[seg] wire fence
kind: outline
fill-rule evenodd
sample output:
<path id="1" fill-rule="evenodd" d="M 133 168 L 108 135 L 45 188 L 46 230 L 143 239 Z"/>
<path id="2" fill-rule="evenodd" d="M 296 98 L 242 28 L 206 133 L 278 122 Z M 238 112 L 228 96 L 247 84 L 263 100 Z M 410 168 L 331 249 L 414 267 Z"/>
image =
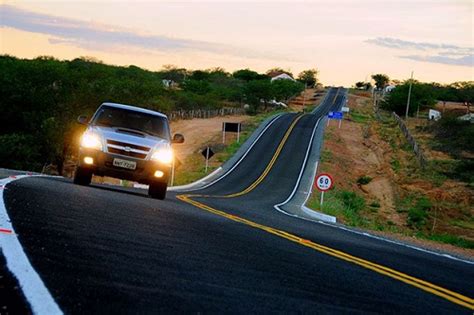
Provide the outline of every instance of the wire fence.
<path id="1" fill-rule="evenodd" d="M 411 145 L 414 152 L 418 160 L 421 167 L 424 168 L 426 167 L 428 161 L 425 156 L 422 150 L 410 132 L 404 121 L 394 112 L 392 112 L 392 116 L 397 122 L 402 132 L 410 145 Z"/>
<path id="2" fill-rule="evenodd" d="M 245 115 L 245 109 L 241 108 L 220 108 L 222 109 L 208 110 L 201 109 L 193 110 L 182 110 L 167 112 L 168 119 L 171 121 L 180 120 L 184 120 L 198 118 L 210 118 L 219 116 L 236 115 Z"/>

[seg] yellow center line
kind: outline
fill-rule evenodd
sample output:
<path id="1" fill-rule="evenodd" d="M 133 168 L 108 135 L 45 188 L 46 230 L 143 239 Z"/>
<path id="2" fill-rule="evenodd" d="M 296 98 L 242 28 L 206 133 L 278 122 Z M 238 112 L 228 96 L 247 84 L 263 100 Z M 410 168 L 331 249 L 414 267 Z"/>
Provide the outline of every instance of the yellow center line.
<path id="1" fill-rule="evenodd" d="M 422 290 L 443 298 L 461 306 L 474 310 L 474 300 L 471 298 L 428 282 L 381 265 L 372 262 L 346 253 L 302 238 L 290 233 L 274 228 L 260 224 L 238 216 L 229 214 L 225 212 L 211 207 L 191 199 L 188 195 L 178 195 L 178 199 L 206 211 L 226 218 L 235 222 L 241 223 L 267 232 L 303 246 L 307 247 L 328 255 L 360 266 L 378 273 L 400 281 L 418 288 Z"/>
<path id="2" fill-rule="evenodd" d="M 233 198 L 241 196 L 247 194 L 253 190 L 265 179 L 272 168 L 281 152 L 291 133 L 295 127 L 298 122 L 304 115 L 298 114 L 289 127 L 276 150 L 269 163 L 265 169 L 259 177 L 249 186 L 245 189 L 239 192 L 231 194 L 225 195 L 201 195 L 197 194 L 189 195 L 187 196 L 194 197 L 217 198 Z"/>
<path id="3" fill-rule="evenodd" d="M 232 194 L 221 196 L 190 194 L 176 196 L 177 199 L 190 204 L 196 207 L 219 216 L 259 229 L 317 251 L 357 265 L 400 281 L 413 286 L 467 308 L 474 310 L 474 300 L 466 296 L 449 290 L 431 283 L 378 264 L 320 244 L 302 238 L 290 233 L 257 223 L 238 216 L 227 213 L 191 199 L 192 197 L 205 198 L 233 198 L 247 194 L 257 187 L 266 177 L 274 165 L 276 160 L 281 152 L 283 147 L 297 123 L 303 116 L 299 115 L 294 120 L 285 134 L 273 156 L 263 173 L 252 184 L 242 191 Z M 332 103 L 334 104 L 341 89 L 338 89 Z"/>

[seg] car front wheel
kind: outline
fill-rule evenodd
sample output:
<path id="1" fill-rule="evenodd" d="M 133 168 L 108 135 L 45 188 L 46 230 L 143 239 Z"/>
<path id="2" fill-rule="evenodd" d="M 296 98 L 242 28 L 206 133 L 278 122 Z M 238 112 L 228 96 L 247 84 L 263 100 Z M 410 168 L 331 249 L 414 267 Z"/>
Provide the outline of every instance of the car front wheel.
<path id="1" fill-rule="evenodd" d="M 162 200 L 166 198 L 167 185 L 166 183 L 154 182 L 155 183 L 151 183 L 149 186 L 148 194 L 153 198 Z"/>
<path id="2" fill-rule="evenodd" d="M 92 171 L 79 167 L 77 167 L 76 170 L 73 181 L 75 184 L 84 185 L 88 186 L 91 182 L 92 176 Z"/>

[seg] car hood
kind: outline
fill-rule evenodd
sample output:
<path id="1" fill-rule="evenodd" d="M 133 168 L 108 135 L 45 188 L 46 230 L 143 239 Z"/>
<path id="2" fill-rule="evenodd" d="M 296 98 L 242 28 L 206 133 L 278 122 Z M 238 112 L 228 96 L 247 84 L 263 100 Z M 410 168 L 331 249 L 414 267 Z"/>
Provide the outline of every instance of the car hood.
<path id="1" fill-rule="evenodd" d="M 165 145 L 170 143 L 167 140 L 162 138 L 146 134 L 140 135 L 135 135 L 131 133 L 120 131 L 121 128 L 113 127 L 104 127 L 94 126 L 90 128 L 95 131 L 103 137 L 104 141 L 108 140 L 112 140 L 134 144 L 148 147 L 153 148 L 159 145 Z"/>

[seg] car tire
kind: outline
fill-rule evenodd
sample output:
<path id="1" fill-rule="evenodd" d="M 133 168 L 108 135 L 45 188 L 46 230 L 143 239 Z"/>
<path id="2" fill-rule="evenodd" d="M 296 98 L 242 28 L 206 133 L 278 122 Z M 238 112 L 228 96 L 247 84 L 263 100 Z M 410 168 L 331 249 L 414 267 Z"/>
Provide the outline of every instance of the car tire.
<path id="1" fill-rule="evenodd" d="M 79 167 L 77 167 L 76 170 L 73 181 L 76 184 L 80 185 L 84 185 L 86 186 L 90 184 L 91 183 L 92 175 L 92 171 Z"/>
<path id="2" fill-rule="evenodd" d="M 166 196 L 167 189 L 167 185 L 166 183 L 154 182 L 149 185 L 149 188 L 148 193 L 150 197 L 157 199 L 164 200 Z"/>

